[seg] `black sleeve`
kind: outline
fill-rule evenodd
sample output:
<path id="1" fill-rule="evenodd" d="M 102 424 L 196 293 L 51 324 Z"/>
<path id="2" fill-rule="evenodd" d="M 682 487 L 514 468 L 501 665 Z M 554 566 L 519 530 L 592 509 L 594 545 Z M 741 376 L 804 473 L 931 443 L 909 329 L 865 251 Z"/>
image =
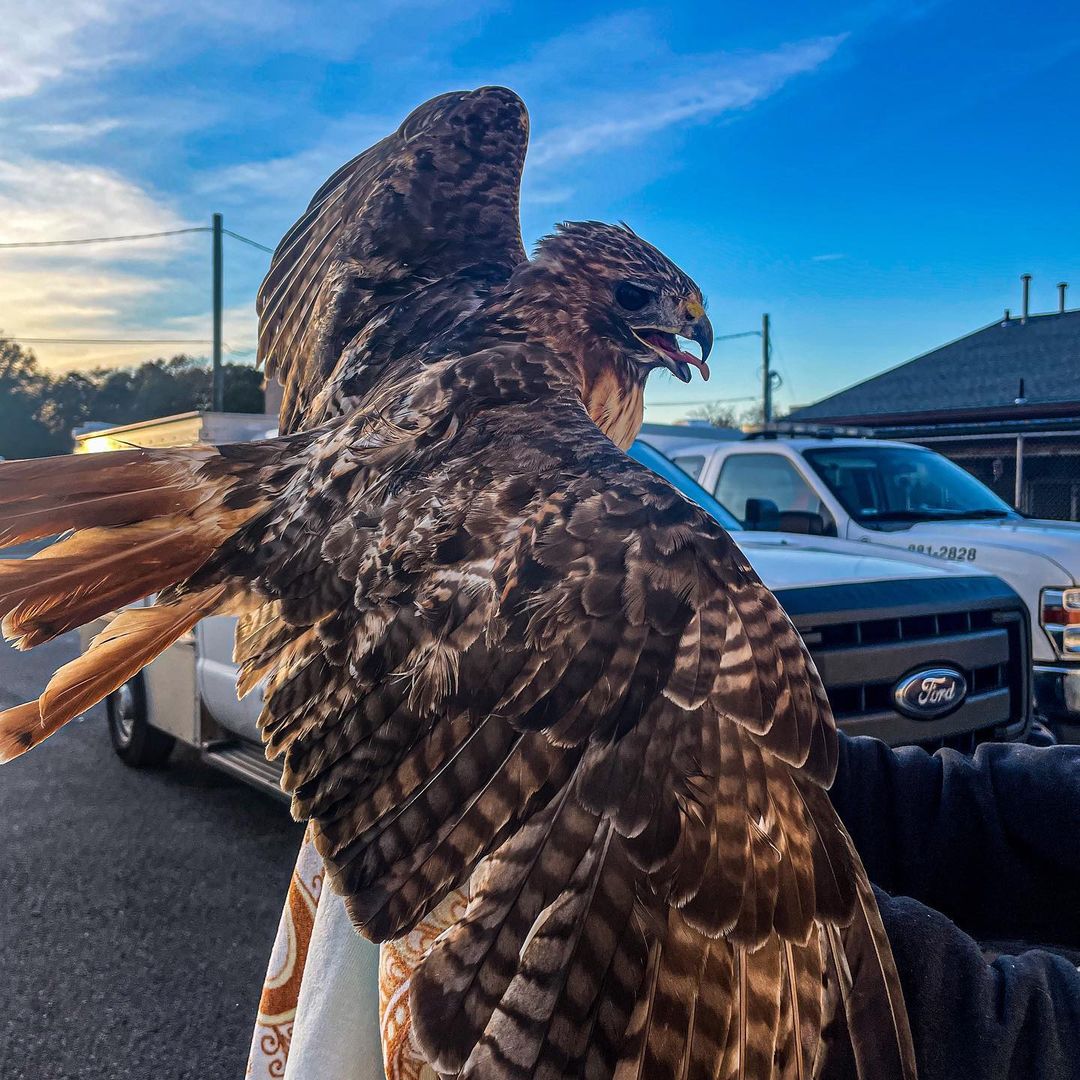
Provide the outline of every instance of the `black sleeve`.
<path id="1" fill-rule="evenodd" d="M 1080 746 L 1032 747 L 1016 744 L 983 744 L 971 759 L 948 749 L 931 755 L 914 747 L 894 751 L 875 739 L 842 737 L 837 778 L 830 795 L 861 856 L 873 883 L 891 893 L 912 897 L 947 915 L 974 937 L 1073 946 L 1080 943 Z"/>
<path id="2" fill-rule="evenodd" d="M 987 962 L 977 944 L 943 916 L 910 899 L 888 897 L 878 891 L 878 900 L 905 994 L 921 1080 L 1078 1080 L 1080 1076 L 1080 973 L 1070 962 L 1048 952 L 1032 951 Z"/>

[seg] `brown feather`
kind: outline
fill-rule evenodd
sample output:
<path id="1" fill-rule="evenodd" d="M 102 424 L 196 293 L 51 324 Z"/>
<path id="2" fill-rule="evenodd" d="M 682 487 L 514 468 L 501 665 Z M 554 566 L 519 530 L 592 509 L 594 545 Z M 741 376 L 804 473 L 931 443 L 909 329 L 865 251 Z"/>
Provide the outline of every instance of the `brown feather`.
<path id="1" fill-rule="evenodd" d="M 30 702 L 14 707 L 0 713 L 0 764 L 13 760 L 37 745 L 54 732 L 55 727 L 47 727 L 43 724 L 38 699 Z"/>
<path id="2" fill-rule="evenodd" d="M 605 884 L 631 873 L 628 863 L 620 853 L 620 843 L 610 825 L 602 824 L 558 899 L 544 910 L 535 926 L 535 931 L 523 951 L 518 968 L 460 1076 L 491 1080 L 531 1077 L 549 1080 L 566 1075 L 564 1070 L 576 1048 L 575 1027 L 568 1013 L 560 1013 L 560 1006 L 577 988 L 571 985 L 575 956 L 592 934 L 605 937 L 608 949 L 614 949 L 623 926 L 609 921 L 613 912 L 596 906 L 605 893 Z M 583 999 L 578 1004 L 588 1012 L 591 1001 Z M 597 943 L 592 946 L 603 951 L 606 947 Z"/>
<path id="3" fill-rule="evenodd" d="M 166 606 L 129 609 L 118 614 L 93 641 L 85 653 L 62 667 L 54 674 L 38 700 L 0 714 L 0 762 L 6 762 L 33 747 L 126 682 L 203 617 L 217 608 L 226 595 L 227 587 L 220 585 L 201 593 L 191 594 Z M 38 719 L 36 728 L 30 724 L 35 713 Z"/>
<path id="4" fill-rule="evenodd" d="M 38 702 L 39 720 L 34 723 L 30 704 L 4 714 L 4 751 L 9 757 L 36 744 L 128 679 L 225 598 L 230 588 L 210 580 L 188 591 L 176 588 L 207 564 L 221 546 L 266 505 L 269 490 L 279 490 L 296 468 L 295 446 L 283 440 L 234 448 L 202 447 L 127 451 L 0 463 L 0 539 L 6 543 L 75 531 L 27 559 L 0 561 L 0 614 L 4 633 L 19 648 L 29 648 L 156 592 L 168 594 L 160 606 L 124 611 L 114 619 L 85 654 L 56 673 Z"/>
<path id="5" fill-rule="evenodd" d="M 650 996 L 648 1022 L 641 1025 L 645 1044 L 636 1069 L 642 1078 L 684 1077 L 690 1065 L 699 987 L 710 953 L 707 941 L 687 924 L 674 909 L 667 909 L 667 927 L 661 931 L 659 956 Z M 628 1071 L 627 1076 L 635 1076 L 634 1071 Z"/>
<path id="6" fill-rule="evenodd" d="M 520 952 L 539 913 L 560 894 L 595 834 L 598 819 L 579 810 L 564 793 L 481 865 L 474 877 L 473 893 L 465 918 L 445 934 L 415 974 L 410 988 L 416 1036 L 423 1043 L 438 1047 L 438 1062 L 443 1071 L 461 1069 L 512 979 Z"/>
<path id="7" fill-rule="evenodd" d="M 280 242 L 259 293 L 259 356 L 269 375 L 283 382 L 282 430 L 313 426 L 349 408 L 367 390 L 412 360 L 419 346 L 469 313 L 489 291 L 506 283 L 515 267 L 526 261 L 518 220 L 518 193 L 528 134 L 528 117 L 521 99 L 503 87 L 446 93 L 416 108 L 397 130 L 336 171 L 316 193 L 308 209 Z"/>
<path id="8" fill-rule="evenodd" d="M 206 490 L 199 492 L 194 471 L 217 452 L 211 447 L 178 450 L 134 450 L 0 463 L 0 548 L 91 526 L 120 525 L 180 513 L 195 507 Z"/>
<path id="9" fill-rule="evenodd" d="M 821 1036 L 821 1024 L 824 989 L 824 963 L 818 928 L 814 927 L 806 946 L 784 941 L 782 956 L 782 975 L 781 1024 L 778 1032 L 776 1061 L 778 1080 L 811 1080 Z"/>
<path id="10" fill-rule="evenodd" d="M 871 886 L 860 866 L 856 877 L 857 905 L 854 919 L 847 928 L 830 936 L 830 948 L 843 950 L 842 958 L 836 957 L 849 1037 L 860 1080 L 873 1080 L 881 1076 L 896 1076 L 912 1080 L 918 1075 L 909 1021 L 903 999 L 903 993 L 890 945 L 881 920 Z"/>
<path id="11" fill-rule="evenodd" d="M 78 534 L 39 553 L 31 559 L 0 561 L 0 610 L 4 635 L 22 650 L 32 647 L 188 577 L 206 561 L 218 546 L 212 533 L 209 540 L 206 529 L 169 520 L 117 529 L 96 529 Z"/>
<path id="12" fill-rule="evenodd" d="M 203 592 L 187 595 L 166 605 L 127 609 L 118 614 L 92 641 L 88 650 L 75 660 L 59 669 L 48 684 L 40 699 L 43 722 L 55 718 L 70 719 L 101 699 L 129 679 L 202 618 L 218 609 L 227 593 L 227 585 L 218 585 Z"/>

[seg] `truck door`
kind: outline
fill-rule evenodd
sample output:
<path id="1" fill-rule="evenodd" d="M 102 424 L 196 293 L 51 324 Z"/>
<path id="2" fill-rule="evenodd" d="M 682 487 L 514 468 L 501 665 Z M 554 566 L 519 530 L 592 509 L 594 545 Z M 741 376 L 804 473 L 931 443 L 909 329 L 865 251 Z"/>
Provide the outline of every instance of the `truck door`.
<path id="1" fill-rule="evenodd" d="M 253 691 L 242 701 L 237 698 L 236 685 L 237 668 L 232 659 L 234 636 L 237 619 L 232 616 L 212 616 L 201 621 L 196 627 L 197 655 L 197 679 L 200 697 L 205 708 L 217 723 L 232 733 L 256 742 L 261 742 L 256 722 L 262 708 L 262 697 L 258 690 Z"/>
<path id="2" fill-rule="evenodd" d="M 837 536 L 837 526 L 832 514 L 795 465 L 782 455 L 769 452 L 754 453 L 734 453 L 727 456 L 721 467 L 714 491 L 717 498 L 746 528 L 757 531 L 782 531 Z"/>

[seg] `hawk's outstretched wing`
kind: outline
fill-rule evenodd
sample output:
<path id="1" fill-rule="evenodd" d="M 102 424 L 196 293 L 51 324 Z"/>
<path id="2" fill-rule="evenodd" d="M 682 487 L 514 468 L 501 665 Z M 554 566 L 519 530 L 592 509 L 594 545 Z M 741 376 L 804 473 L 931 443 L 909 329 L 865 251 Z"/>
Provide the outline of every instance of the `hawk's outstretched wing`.
<path id="1" fill-rule="evenodd" d="M 856 912 L 861 949 L 875 950 L 873 901 L 857 859 L 824 794 L 835 766 L 835 730 L 824 690 L 795 629 L 724 531 L 662 480 L 626 458 L 595 427 L 579 404 L 544 391 L 549 369 L 527 349 L 501 348 L 433 373 L 405 416 L 346 424 L 304 474 L 307 506 L 239 540 L 262 565 L 256 585 L 290 633 L 239 643 L 246 682 L 270 671 L 262 729 L 270 752 L 282 754 L 296 814 L 316 821 L 316 842 L 357 926 L 377 941 L 401 935 L 453 888 L 472 878 L 472 907 L 419 969 L 413 988 L 413 1025 L 437 1070 L 487 1078 L 549 1076 L 810 1076 L 819 1050 L 826 970 Z M 883 1077 L 902 1070 L 897 1045 L 906 1043 L 902 1007 L 899 1033 L 873 1031 L 877 1045 L 861 1048 Z M 283 539 L 312 519 L 312 506 L 321 506 L 321 529 L 301 557 Z M 889 986 L 863 964 L 859 1000 L 889 1002 Z M 497 408 L 484 411 L 493 378 L 504 381 Z"/>
<path id="2" fill-rule="evenodd" d="M 7 633 L 34 644 L 149 589 L 161 589 L 156 606 L 124 612 L 89 652 L 58 673 L 39 701 L 0 715 L 0 757 L 16 756 L 124 680 L 202 615 L 219 609 L 248 612 L 237 648 L 243 687 L 268 678 L 261 727 L 269 753 L 281 755 L 295 814 L 314 820 L 316 843 L 357 927 L 375 940 L 400 936 L 454 887 L 469 886 L 472 906 L 418 969 L 412 988 L 413 1029 L 438 1072 L 495 1079 L 672 1077 L 809 1078 L 822 1051 L 824 1018 L 842 1006 L 864 1078 L 914 1077 L 913 1055 L 897 977 L 864 872 L 824 792 L 835 769 L 835 732 L 824 690 L 796 631 L 723 530 L 663 481 L 629 459 L 601 434 L 542 349 L 505 346 L 426 367 L 409 389 L 318 431 L 234 448 L 148 451 L 0 467 L 7 543 L 74 527 L 82 531 L 27 564 L 0 564 L 0 608 Z"/>
<path id="3" fill-rule="evenodd" d="M 421 354 L 425 345 L 469 311 L 525 258 L 518 218 L 519 186 L 528 137 L 528 116 L 523 102 L 508 88 L 492 87 L 444 94 L 418 107 L 394 132 L 335 172 L 317 192 L 309 207 L 281 241 L 259 293 L 259 356 L 269 375 L 283 382 L 282 431 L 313 426 L 340 412 L 374 385 L 385 365 L 405 355 Z"/>

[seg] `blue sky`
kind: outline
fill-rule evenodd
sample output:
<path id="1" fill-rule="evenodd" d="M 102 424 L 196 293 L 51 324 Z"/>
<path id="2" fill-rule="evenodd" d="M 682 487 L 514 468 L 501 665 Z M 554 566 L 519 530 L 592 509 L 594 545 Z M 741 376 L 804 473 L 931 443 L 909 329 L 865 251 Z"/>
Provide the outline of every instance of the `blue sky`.
<path id="1" fill-rule="evenodd" d="M 1034 273 L 1034 308 L 1051 308 L 1058 279 L 1080 281 L 1077 108 L 1080 92 L 1080 15 L 1072 4 L 936 3 L 704 3 L 621 5 L 594 2 L 527 4 L 502 0 L 368 0 L 363 4 L 215 3 L 202 0 L 56 0 L 47 6 L 0 0 L 5 34 L 0 44 L 0 241 L 47 240 L 201 225 L 220 209 L 228 227 L 272 246 L 328 172 L 392 128 L 414 104 L 442 90 L 500 82 L 514 87 L 528 103 L 534 127 L 522 208 L 527 242 L 564 218 L 624 219 L 682 264 L 704 287 L 718 335 L 754 329 L 766 309 L 773 319 L 781 405 L 809 401 L 977 327 L 1018 304 L 1020 272 Z M 21 337 L 208 337 L 208 237 L 197 235 L 135 245 L 0 253 L 0 328 Z M 708 386 L 656 381 L 649 394 L 649 419 L 674 419 L 693 401 L 749 397 L 757 392 L 758 342 L 752 338 L 720 344 Z M 254 336 L 254 294 L 268 257 L 227 240 L 225 339 L 238 358 L 249 359 Z M 40 346 L 35 351 L 53 369 L 135 360 L 179 350 L 144 346 Z"/>

